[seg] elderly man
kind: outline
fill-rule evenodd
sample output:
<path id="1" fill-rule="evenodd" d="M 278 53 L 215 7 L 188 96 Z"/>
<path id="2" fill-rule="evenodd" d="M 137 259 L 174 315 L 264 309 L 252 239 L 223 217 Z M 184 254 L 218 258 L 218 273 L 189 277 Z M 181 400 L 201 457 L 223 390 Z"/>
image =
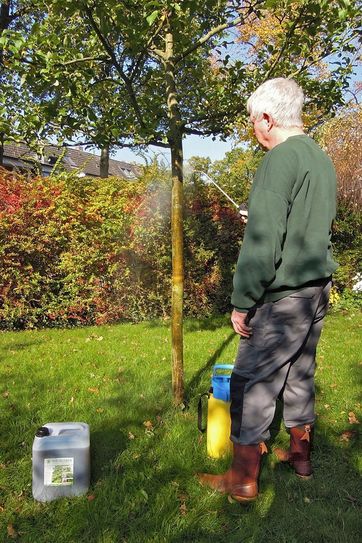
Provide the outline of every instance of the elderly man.
<path id="1" fill-rule="evenodd" d="M 257 171 L 249 199 L 249 216 L 234 278 L 232 322 L 235 332 L 241 336 L 231 381 L 231 439 L 233 443 L 233 461 L 230 469 L 223 475 L 199 474 L 201 482 L 217 490 L 230 494 L 239 501 L 249 501 L 257 497 L 261 454 L 266 451 L 265 441 L 270 437 L 269 430 L 274 414 L 277 397 L 282 393 L 284 423 L 290 435 L 290 451 L 277 451 L 279 458 L 290 463 L 298 476 L 309 477 L 312 472 L 310 454 L 313 424 L 315 420 L 314 405 L 314 388 L 315 354 L 328 304 L 331 276 L 337 266 L 331 255 L 331 229 L 336 210 L 336 178 L 332 162 L 314 141 L 303 132 L 301 114 L 304 98 L 301 88 L 291 79 L 277 78 L 265 82 L 248 98 L 247 107 L 257 140 L 268 150 Z"/>

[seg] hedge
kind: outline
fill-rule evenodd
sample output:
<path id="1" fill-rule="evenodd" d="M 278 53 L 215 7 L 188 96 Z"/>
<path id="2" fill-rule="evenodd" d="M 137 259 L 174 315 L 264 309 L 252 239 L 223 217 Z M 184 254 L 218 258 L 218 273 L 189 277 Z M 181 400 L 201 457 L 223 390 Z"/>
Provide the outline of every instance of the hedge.
<path id="1" fill-rule="evenodd" d="M 143 176 L 135 182 L 114 178 L 80 178 L 70 174 L 44 178 L 30 178 L 0 169 L 0 328 L 4 330 L 48 326 L 103 324 L 123 320 L 136 321 L 154 318 L 167 318 L 170 314 L 171 270 L 170 209 L 171 193 L 169 175 L 155 164 L 145 170 Z M 243 235 L 243 226 L 236 211 L 221 199 L 215 188 L 194 181 L 185 186 L 184 246 L 185 250 L 185 315 L 200 317 L 229 311 L 233 272 Z M 334 278 L 339 291 L 353 286 L 353 278 L 359 270 L 361 251 L 361 213 L 350 209 L 341 203 L 335 227 L 335 251 L 341 265 Z"/>
<path id="2" fill-rule="evenodd" d="M 4 329 L 83 324 L 99 324 L 125 320 L 135 321 L 157 317 L 167 317 L 170 311 L 171 252 L 170 229 L 170 187 L 168 175 L 151 166 L 139 181 L 132 182 L 115 178 L 80 178 L 71 175 L 43 178 L 30 178 L 0 170 L 0 327 Z M 228 310 L 232 275 L 240 244 L 243 228 L 236 212 L 227 206 L 221 206 L 216 191 L 209 187 L 190 185 L 185 192 L 185 315 L 207 315 Z"/>

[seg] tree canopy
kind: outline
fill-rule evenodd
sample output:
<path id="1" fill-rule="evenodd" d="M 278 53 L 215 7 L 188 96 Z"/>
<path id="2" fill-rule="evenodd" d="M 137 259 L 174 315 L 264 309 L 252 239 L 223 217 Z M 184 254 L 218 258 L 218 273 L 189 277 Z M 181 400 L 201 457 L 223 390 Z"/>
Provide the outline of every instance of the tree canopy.
<path id="1" fill-rule="evenodd" d="M 245 119 L 245 98 L 265 79 L 279 75 L 295 77 L 303 86 L 309 99 L 309 109 L 319 115 L 336 107 L 343 102 L 343 91 L 351 74 L 354 55 L 357 50 L 361 12 L 360 0 L 285 0 L 281 2 L 274 0 L 134 0 L 130 1 L 106 0 L 97 3 L 86 0 L 23 0 L 21 6 L 41 15 L 21 26 L 9 24 L 0 37 L 0 45 L 3 50 L 2 77 L 12 79 L 25 102 L 10 114 L 5 106 L 2 111 L 9 120 L 0 126 L 6 137 L 31 139 L 30 131 L 33 126 L 33 141 L 52 134 L 64 140 L 82 136 L 97 146 L 139 146 L 152 144 L 171 148 L 173 187 L 172 193 L 173 307 L 173 377 L 175 400 L 180 403 L 183 392 L 182 315 L 183 273 L 182 211 L 183 207 L 183 162 L 182 141 L 185 134 L 228 136 L 234 129 L 236 118 Z M 323 78 L 316 69 L 326 59 L 333 60 L 328 77 Z"/>

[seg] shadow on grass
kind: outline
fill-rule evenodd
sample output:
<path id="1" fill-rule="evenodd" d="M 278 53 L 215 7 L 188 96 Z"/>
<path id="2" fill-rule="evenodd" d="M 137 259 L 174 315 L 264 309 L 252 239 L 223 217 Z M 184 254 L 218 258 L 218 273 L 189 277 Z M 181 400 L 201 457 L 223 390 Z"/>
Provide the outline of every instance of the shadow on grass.
<path id="1" fill-rule="evenodd" d="M 206 372 L 210 372 L 209 371 L 219 359 L 227 346 L 232 342 L 235 337 L 235 333 L 231 332 L 227 338 L 225 339 L 214 353 L 208 360 L 204 366 L 196 372 L 190 381 L 185 388 L 185 397 L 188 402 L 195 394 Z"/>
<path id="2" fill-rule="evenodd" d="M 37 341 L 31 340 L 33 341 L 23 342 L 10 342 L 0 348 L 0 350 L 5 351 L 3 352 L 19 351 L 24 350 L 30 347 L 37 345 L 37 346 L 43 343 L 43 341 L 39 341 L 38 339 Z"/>
<path id="3" fill-rule="evenodd" d="M 230 320 L 230 314 L 225 315 L 212 316 L 202 319 L 187 319 L 184 326 L 184 330 L 186 334 L 190 332 L 201 331 L 214 331 L 226 326 L 231 327 Z M 234 337 L 235 335 L 234 331 L 233 333 Z"/>
<path id="4" fill-rule="evenodd" d="M 185 334 L 192 332 L 199 331 L 214 331 L 219 329 L 224 326 L 230 326 L 230 313 L 225 315 L 213 315 L 202 319 L 190 318 L 185 318 L 183 329 Z M 165 327 L 170 328 L 171 324 L 171 318 L 164 319 L 166 320 L 157 319 L 150 321 L 142 322 L 142 325 L 146 328 L 153 329 L 161 327 Z"/>

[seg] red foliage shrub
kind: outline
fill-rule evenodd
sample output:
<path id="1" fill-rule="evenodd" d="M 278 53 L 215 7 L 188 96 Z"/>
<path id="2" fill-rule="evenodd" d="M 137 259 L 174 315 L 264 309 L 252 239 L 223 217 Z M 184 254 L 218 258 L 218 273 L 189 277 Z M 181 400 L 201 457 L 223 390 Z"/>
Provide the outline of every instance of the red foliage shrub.
<path id="1" fill-rule="evenodd" d="M 0 325 L 2 329 L 83 324 L 102 324 L 123 319 L 136 320 L 168 316 L 170 311 L 171 269 L 170 205 L 170 188 L 166 180 L 156 181 L 146 172 L 144 178 L 134 183 L 114 178 L 102 179 L 80 179 L 71 175 L 32 179 L 0 170 Z M 231 208 L 221 206 L 215 192 L 210 187 L 188 187 L 185 196 L 185 313 L 192 315 L 204 315 L 229 309 L 232 270 L 236 260 L 242 233 L 242 227 L 238 215 Z"/>

